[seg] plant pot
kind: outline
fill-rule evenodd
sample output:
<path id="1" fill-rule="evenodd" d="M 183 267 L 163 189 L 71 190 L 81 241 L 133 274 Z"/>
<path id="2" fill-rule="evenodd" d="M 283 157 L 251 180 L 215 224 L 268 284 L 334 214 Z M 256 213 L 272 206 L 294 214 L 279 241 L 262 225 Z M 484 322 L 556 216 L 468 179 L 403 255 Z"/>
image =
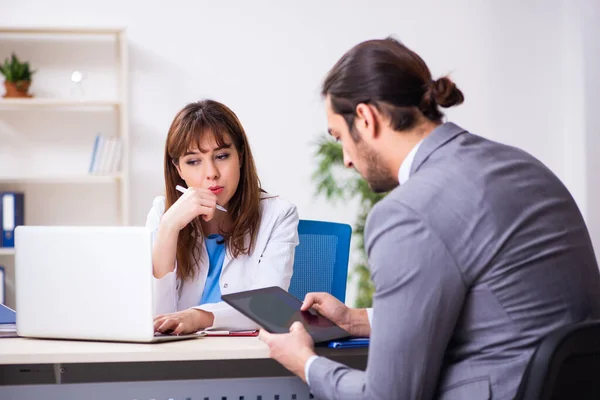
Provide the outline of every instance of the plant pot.
<path id="1" fill-rule="evenodd" d="M 4 96 L 6 98 L 27 98 L 32 97 L 28 92 L 31 82 L 32 81 L 25 81 L 11 82 L 5 81 L 4 84 L 6 90 Z"/>

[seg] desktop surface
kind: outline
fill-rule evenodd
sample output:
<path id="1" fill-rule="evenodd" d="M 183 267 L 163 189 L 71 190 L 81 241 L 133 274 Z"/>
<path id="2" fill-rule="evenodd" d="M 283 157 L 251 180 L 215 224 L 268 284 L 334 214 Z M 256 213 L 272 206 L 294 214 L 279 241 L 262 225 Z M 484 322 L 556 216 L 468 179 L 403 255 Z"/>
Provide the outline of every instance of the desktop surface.
<path id="1" fill-rule="evenodd" d="M 244 337 L 236 338 L 216 337 L 206 338 L 201 337 L 197 339 L 160 343 L 160 344 L 105 342 L 16 338 L 9 338 L 0 340 L 0 364 L 27 364 L 72 363 L 126 362 L 205 360 L 259 358 L 268 358 L 268 348 L 257 337 Z"/>
<path id="2" fill-rule="evenodd" d="M 269 357 L 268 347 L 256 337 L 204 337 L 196 339 L 158 344 L 142 344 L 18 338 L 14 339 L 0 339 L 0 392 L 3 386 L 63 383 L 80 383 L 143 381 L 147 382 L 177 380 L 276 377 L 293 376 L 290 372 Z M 368 349 L 333 349 L 322 347 L 315 349 L 318 354 L 358 369 L 366 368 Z"/>

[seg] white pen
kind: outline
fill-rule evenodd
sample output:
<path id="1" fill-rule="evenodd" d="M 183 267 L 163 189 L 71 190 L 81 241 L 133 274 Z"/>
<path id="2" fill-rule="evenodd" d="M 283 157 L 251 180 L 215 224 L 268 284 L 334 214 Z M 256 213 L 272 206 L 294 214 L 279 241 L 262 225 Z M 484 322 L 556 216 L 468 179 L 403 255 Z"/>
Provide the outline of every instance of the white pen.
<path id="1" fill-rule="evenodd" d="M 176 190 L 180 191 L 182 193 L 186 193 L 187 189 L 179 185 L 177 185 L 176 188 Z M 227 212 L 227 209 L 217 204 L 216 207 L 216 209 L 221 210 L 219 211 Z"/>

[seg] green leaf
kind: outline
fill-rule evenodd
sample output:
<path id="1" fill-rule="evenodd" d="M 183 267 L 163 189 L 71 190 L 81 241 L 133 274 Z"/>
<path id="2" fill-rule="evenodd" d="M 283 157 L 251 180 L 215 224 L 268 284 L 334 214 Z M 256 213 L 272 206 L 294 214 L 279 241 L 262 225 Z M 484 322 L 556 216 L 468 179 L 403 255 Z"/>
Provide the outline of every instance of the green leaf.
<path id="1" fill-rule="evenodd" d="M 33 73 L 30 69 L 29 61 L 22 63 L 18 58 L 14 52 L 13 52 L 10 57 L 5 59 L 4 65 L 0 65 L 0 73 L 5 76 L 6 81 L 13 82 L 30 81 Z"/>
<path id="2" fill-rule="evenodd" d="M 345 184 L 343 180 L 339 181 L 334 175 L 335 169 L 343 165 L 343 157 L 342 150 L 340 145 L 325 137 L 320 139 L 316 142 L 317 150 L 315 153 L 317 160 L 317 169 L 313 172 L 312 177 L 313 181 L 317 184 L 316 194 L 325 196 L 325 198 L 332 201 L 341 200 L 345 198 Z"/>

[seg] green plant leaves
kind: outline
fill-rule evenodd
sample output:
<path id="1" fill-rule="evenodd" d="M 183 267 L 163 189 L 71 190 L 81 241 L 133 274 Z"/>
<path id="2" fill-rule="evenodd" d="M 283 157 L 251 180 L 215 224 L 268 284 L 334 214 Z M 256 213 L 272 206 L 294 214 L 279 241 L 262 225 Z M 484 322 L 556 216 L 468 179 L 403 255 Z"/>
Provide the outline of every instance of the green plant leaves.
<path id="1" fill-rule="evenodd" d="M 0 64 L 0 73 L 4 76 L 6 81 L 15 83 L 25 81 L 31 81 L 32 76 L 36 71 L 30 69 L 29 62 L 21 62 L 18 58 L 15 53 L 11 53 L 11 57 L 5 59 L 4 64 Z"/>

